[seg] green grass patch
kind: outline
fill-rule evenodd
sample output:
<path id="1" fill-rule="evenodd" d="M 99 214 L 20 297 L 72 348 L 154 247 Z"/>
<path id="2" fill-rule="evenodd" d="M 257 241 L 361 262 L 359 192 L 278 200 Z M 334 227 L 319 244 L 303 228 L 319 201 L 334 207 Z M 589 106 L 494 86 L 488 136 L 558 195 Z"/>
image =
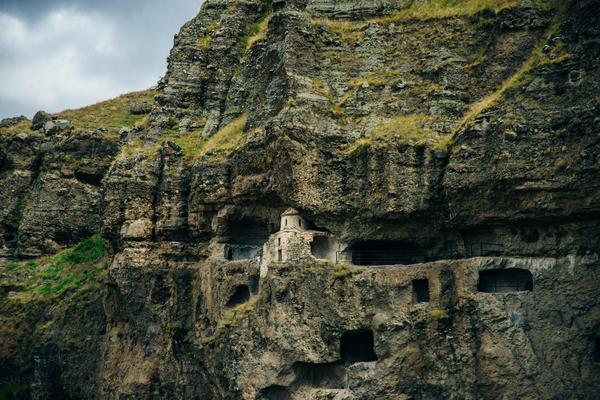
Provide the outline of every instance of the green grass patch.
<path id="1" fill-rule="evenodd" d="M 0 278 L 4 280 L 8 278 L 16 278 L 22 290 L 15 296 L 25 301 L 35 296 L 50 297 L 60 296 L 68 290 L 77 290 L 90 283 L 99 283 L 97 278 L 106 266 L 106 241 L 98 235 L 94 235 L 71 248 L 62 251 L 53 256 L 23 263 L 11 263 Z"/>
<path id="2" fill-rule="evenodd" d="M 367 26 L 367 23 L 346 21 L 324 18 L 316 18 L 311 20 L 311 25 L 318 27 L 324 26 L 342 42 L 349 45 L 356 45 L 364 39 L 364 30 Z"/>
<path id="3" fill-rule="evenodd" d="M 203 50 L 205 50 L 209 48 L 212 42 L 212 38 L 209 36 L 200 36 L 197 41 L 197 45 L 198 49 Z"/>
<path id="4" fill-rule="evenodd" d="M 334 267 L 334 271 L 333 273 L 334 279 L 338 279 L 342 280 L 346 278 L 350 277 L 354 274 L 353 273 L 349 266 L 345 264 L 336 264 Z"/>
<path id="5" fill-rule="evenodd" d="M 532 81 L 531 71 L 536 67 L 543 63 L 545 57 L 542 52 L 542 48 L 550 34 L 559 30 L 561 22 L 572 5 L 573 1 L 558 2 L 556 1 L 548 1 L 547 8 L 557 8 L 558 11 L 554 17 L 551 25 L 534 48 L 529 56 L 515 72 L 501 83 L 495 90 L 482 98 L 472 103 L 457 125 L 454 130 L 455 134 L 461 130 L 476 117 L 486 110 L 496 105 L 509 93 L 528 84 Z"/>
<path id="6" fill-rule="evenodd" d="M 520 6 L 520 0 L 427 0 L 425 1 L 414 1 L 407 7 L 389 16 L 373 19 L 372 22 L 376 22 L 382 24 L 387 24 L 398 21 L 413 19 L 424 20 L 457 17 L 472 16 L 484 10 L 490 10 L 497 13 L 504 9 L 516 8 Z M 540 10 L 547 10 L 559 7 L 563 2 L 556 0 L 533 0 L 533 6 Z"/>
<path id="7" fill-rule="evenodd" d="M 144 115 L 133 115 L 129 113 L 130 103 L 136 103 L 147 102 L 153 104 L 156 90 L 146 90 L 122 95 L 113 99 L 78 109 L 71 110 L 67 110 L 57 114 L 60 119 L 68 119 L 75 125 L 76 130 L 89 130 L 103 127 L 114 133 L 118 132 L 120 128 L 125 127 L 132 128 L 138 122 L 147 117 Z"/>
<path id="8" fill-rule="evenodd" d="M 232 121 L 213 135 L 207 138 L 203 138 L 200 132 L 179 133 L 175 132 L 170 132 L 163 137 L 163 141 L 169 140 L 174 142 L 180 147 L 187 162 L 192 163 L 204 156 L 210 154 L 214 157 L 222 157 L 230 154 L 241 146 L 244 138 L 243 134 L 247 119 L 247 114 L 245 113 Z"/>
<path id="9" fill-rule="evenodd" d="M 272 16 L 272 13 L 268 13 L 270 14 L 265 15 L 261 20 L 253 24 L 249 25 L 248 30 L 246 44 L 246 50 L 249 50 L 255 43 L 260 42 L 265 40 L 268 29 L 268 25 L 270 20 Z"/>
<path id="10" fill-rule="evenodd" d="M 122 127 L 132 128 L 141 121 L 147 119 L 147 115 L 133 115 L 129 113 L 131 103 L 140 103 L 145 102 L 153 104 L 156 90 L 146 90 L 124 94 L 113 99 L 77 109 L 65 110 L 54 115 L 59 119 L 67 119 L 73 123 L 77 132 L 89 131 L 99 128 L 106 128 L 109 134 L 113 134 L 117 138 L 116 134 Z M 16 134 L 30 131 L 31 121 L 23 121 L 18 124 L 8 128 L 4 128 L 0 129 L 0 134 Z"/>
<path id="11" fill-rule="evenodd" d="M 430 313 L 433 318 L 436 319 L 445 319 L 449 317 L 449 315 L 447 311 L 442 309 L 432 309 Z"/>
<path id="12" fill-rule="evenodd" d="M 416 146 L 424 147 L 428 141 L 434 141 L 434 148 L 439 145 L 438 150 L 448 146 L 451 142 L 447 135 L 443 135 L 427 127 L 434 120 L 430 116 L 419 114 L 413 114 L 409 115 L 405 115 L 386 120 L 371 130 L 365 136 L 353 143 L 346 152 L 352 155 L 368 147 L 384 147 L 392 143 L 401 143 L 413 141 Z"/>
<path id="13" fill-rule="evenodd" d="M 0 400 L 8 400 L 21 393 L 25 391 L 28 388 L 24 385 L 16 384 L 6 384 L 0 387 Z"/>
<path id="14" fill-rule="evenodd" d="M 33 123 L 29 120 L 24 120 L 12 126 L 4 128 L 0 128 L 0 135 L 14 135 L 18 134 L 22 132 L 28 132 L 30 131 L 31 123 Z"/>
<path id="15" fill-rule="evenodd" d="M 238 148 L 241 144 L 243 138 L 242 134 L 244 130 L 247 120 L 247 114 L 245 113 L 231 122 L 209 138 L 204 144 L 201 150 L 201 155 L 208 153 L 227 154 Z"/>

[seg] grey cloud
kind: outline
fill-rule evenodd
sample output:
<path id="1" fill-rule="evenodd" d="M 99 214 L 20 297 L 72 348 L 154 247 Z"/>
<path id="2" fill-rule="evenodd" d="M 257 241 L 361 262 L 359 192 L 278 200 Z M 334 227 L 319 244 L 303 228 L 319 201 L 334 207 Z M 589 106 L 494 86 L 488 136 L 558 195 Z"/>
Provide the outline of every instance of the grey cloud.
<path id="1" fill-rule="evenodd" d="M 141 90 L 154 84 L 166 69 L 166 60 L 174 35 L 182 24 L 193 17 L 199 10 L 201 0 L 180 0 L 176 1 L 154 0 L 107 1 L 77 0 L 40 1 L 36 0 L 0 0 L 0 118 L 21 114 L 30 116 L 39 109 L 56 112 L 66 108 L 78 107 L 134 90 Z"/>

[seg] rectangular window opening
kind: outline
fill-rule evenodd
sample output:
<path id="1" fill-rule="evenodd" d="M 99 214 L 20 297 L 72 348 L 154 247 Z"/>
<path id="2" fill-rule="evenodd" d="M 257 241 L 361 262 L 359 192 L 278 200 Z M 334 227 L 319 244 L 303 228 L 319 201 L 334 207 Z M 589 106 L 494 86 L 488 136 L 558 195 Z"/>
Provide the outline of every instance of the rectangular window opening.
<path id="1" fill-rule="evenodd" d="M 413 293 L 413 298 L 415 303 L 425 303 L 429 302 L 430 298 L 429 289 L 429 284 L 428 279 L 417 279 L 412 281 Z"/>

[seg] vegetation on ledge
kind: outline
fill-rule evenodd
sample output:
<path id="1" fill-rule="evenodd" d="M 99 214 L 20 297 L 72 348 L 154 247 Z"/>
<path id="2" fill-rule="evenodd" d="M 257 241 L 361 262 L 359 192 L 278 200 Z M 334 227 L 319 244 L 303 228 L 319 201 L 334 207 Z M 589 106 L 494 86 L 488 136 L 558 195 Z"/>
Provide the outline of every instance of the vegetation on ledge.
<path id="1" fill-rule="evenodd" d="M 137 124 L 142 123 L 148 116 L 141 114 L 135 115 L 130 113 L 130 105 L 133 103 L 144 103 L 153 104 L 156 91 L 151 89 L 149 90 L 141 91 L 124 94 L 115 98 L 77 109 L 66 110 L 59 113 L 53 114 L 59 119 L 65 119 L 72 122 L 77 132 L 88 131 L 94 131 L 100 128 L 106 128 L 110 134 L 116 134 L 122 127 L 132 128 Z M 25 120 L 13 126 L 0 129 L 0 134 L 16 134 L 30 131 L 31 124 L 31 120 Z"/>
<path id="2" fill-rule="evenodd" d="M 76 130 L 94 130 L 101 127 L 106 128 L 109 132 L 116 133 L 123 127 L 132 128 L 139 121 L 144 119 L 146 115 L 134 115 L 130 113 L 130 103 L 148 103 L 153 104 L 156 90 L 147 90 L 145 91 L 133 92 L 119 96 L 113 99 L 78 109 L 71 110 L 67 110 L 57 114 L 59 119 L 68 119 L 75 125 Z"/>
<path id="3" fill-rule="evenodd" d="M 452 141 L 450 135 L 443 135 L 429 128 L 428 125 L 433 122 L 433 118 L 426 115 L 414 115 L 405 115 L 386 120 L 371 130 L 362 138 L 356 141 L 347 151 L 350 155 L 357 153 L 364 148 L 373 146 L 384 147 L 395 142 L 402 143 L 411 141 L 415 146 L 424 147 L 428 142 L 432 142 L 434 150 L 446 150 Z"/>
<path id="4" fill-rule="evenodd" d="M 94 235 L 75 246 L 58 253 L 53 256 L 27 262 L 15 263 L 9 263 L 0 277 L 3 281 L 13 281 L 12 288 L 21 290 L 12 290 L 8 297 L 25 300 L 37 296 L 59 296 L 67 291 L 79 289 L 86 285 L 95 283 L 97 278 L 106 266 L 105 254 L 106 242 L 98 235 Z"/>
<path id="5" fill-rule="evenodd" d="M 74 246 L 53 256 L 25 262 L 13 262 L 0 267 L 0 295 L 4 298 L 0 304 L 0 360 L 18 351 L 25 354 L 34 346 L 39 345 L 39 341 L 51 334 L 55 323 L 63 323 L 65 314 L 69 313 L 86 319 L 82 321 L 69 320 L 81 330 L 97 316 L 84 316 L 83 312 L 102 300 L 102 283 L 107 264 L 106 253 L 106 242 L 97 234 Z M 86 347 L 85 338 L 81 339 L 81 346 Z"/>

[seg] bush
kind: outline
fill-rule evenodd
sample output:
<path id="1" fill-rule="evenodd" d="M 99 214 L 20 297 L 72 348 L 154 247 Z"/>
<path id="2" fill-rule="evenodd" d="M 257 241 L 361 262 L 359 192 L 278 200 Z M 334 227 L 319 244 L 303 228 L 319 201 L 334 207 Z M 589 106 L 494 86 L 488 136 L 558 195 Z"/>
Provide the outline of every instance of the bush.
<path id="1" fill-rule="evenodd" d="M 65 261 L 76 264 L 97 262 L 104 254 L 106 242 L 99 234 L 97 234 L 81 242 L 65 254 Z"/>
<path id="2" fill-rule="evenodd" d="M 433 309 L 435 310 L 431 310 L 431 316 L 436 319 L 445 319 L 449 317 L 449 315 L 447 311 L 446 310 L 438 309 Z"/>

